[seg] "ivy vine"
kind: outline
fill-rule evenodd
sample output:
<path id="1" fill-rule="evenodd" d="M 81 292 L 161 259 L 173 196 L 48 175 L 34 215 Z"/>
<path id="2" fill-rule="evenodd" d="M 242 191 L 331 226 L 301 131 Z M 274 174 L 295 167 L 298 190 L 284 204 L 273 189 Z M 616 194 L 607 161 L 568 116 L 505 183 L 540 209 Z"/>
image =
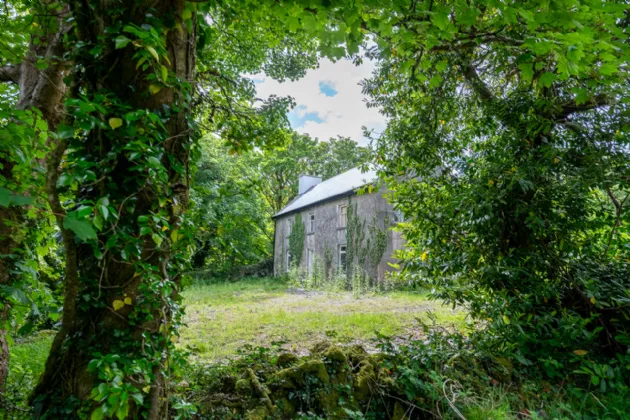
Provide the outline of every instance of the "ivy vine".
<path id="1" fill-rule="evenodd" d="M 289 250 L 292 260 L 292 264 L 299 266 L 301 262 L 304 246 L 304 242 L 306 235 L 306 230 L 300 213 L 298 213 L 295 218 L 292 230 L 289 236 Z"/>

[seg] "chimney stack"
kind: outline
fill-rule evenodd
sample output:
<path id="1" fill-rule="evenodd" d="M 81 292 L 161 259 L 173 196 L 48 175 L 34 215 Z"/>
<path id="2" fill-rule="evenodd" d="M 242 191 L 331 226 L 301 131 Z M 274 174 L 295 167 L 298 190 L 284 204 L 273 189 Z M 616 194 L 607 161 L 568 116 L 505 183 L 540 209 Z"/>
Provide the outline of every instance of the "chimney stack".
<path id="1" fill-rule="evenodd" d="M 316 185 L 322 182 L 322 178 L 314 176 L 306 175 L 300 175 L 299 180 L 299 187 L 298 194 L 301 195 Z"/>

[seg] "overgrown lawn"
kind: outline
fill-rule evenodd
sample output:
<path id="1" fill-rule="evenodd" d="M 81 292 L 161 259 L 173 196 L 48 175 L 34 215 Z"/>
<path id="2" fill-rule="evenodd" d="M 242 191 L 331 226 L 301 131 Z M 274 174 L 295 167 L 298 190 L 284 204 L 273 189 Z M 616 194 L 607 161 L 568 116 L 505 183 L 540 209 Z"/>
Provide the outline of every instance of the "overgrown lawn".
<path id="1" fill-rule="evenodd" d="M 418 319 L 428 321 L 432 313 L 439 323 L 456 327 L 463 325 L 465 312 L 451 310 L 438 302 L 429 300 L 424 292 L 395 292 L 365 295 L 358 298 L 347 292 L 335 293 L 294 289 L 281 280 L 270 278 L 263 278 L 221 283 L 192 286 L 185 291 L 186 317 L 187 327 L 182 331 L 180 344 L 190 349 L 194 357 L 206 361 L 215 361 L 232 355 L 241 347 L 247 344 L 255 346 L 269 346 L 272 342 L 286 341 L 285 347 L 299 354 L 305 354 L 314 343 L 326 338 L 341 343 L 360 342 L 369 349 L 377 332 L 389 336 L 400 336 L 400 341 L 409 336 L 419 336 Z"/>

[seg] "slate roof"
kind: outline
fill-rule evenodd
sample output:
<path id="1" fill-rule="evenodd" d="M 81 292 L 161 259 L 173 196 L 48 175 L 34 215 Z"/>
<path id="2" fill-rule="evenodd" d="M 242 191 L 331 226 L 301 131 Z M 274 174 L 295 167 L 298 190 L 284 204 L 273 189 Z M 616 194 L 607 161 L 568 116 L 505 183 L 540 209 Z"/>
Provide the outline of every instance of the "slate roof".
<path id="1" fill-rule="evenodd" d="M 274 219 L 280 216 L 285 215 L 333 198 L 352 194 L 357 188 L 374 183 L 378 178 L 375 170 L 370 170 L 364 173 L 358 168 L 354 168 L 321 182 L 308 190 L 303 194 L 297 197 L 293 200 L 282 210 L 273 216 Z"/>

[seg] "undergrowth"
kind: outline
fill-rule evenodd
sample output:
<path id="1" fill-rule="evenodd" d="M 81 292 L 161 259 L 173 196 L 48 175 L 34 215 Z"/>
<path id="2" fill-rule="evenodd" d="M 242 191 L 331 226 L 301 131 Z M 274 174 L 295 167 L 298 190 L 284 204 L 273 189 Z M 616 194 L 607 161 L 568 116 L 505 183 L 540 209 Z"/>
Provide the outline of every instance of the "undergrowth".
<path id="1" fill-rule="evenodd" d="M 307 357 L 298 357 L 282 349 L 282 341 L 268 347 L 245 346 L 229 363 L 220 365 L 192 366 L 176 397 L 194 405 L 196 418 L 247 419 L 422 419 L 426 418 L 479 420 L 486 419 L 557 419 L 562 420 L 623 419 L 630 407 L 628 402 L 630 394 L 626 385 L 602 392 L 599 387 L 582 387 L 575 374 L 569 372 L 564 380 L 553 383 L 520 368 L 510 357 L 496 353 L 496 346 L 480 329 L 467 335 L 449 331 L 434 324 L 424 324 L 424 338 L 401 345 L 391 337 L 379 336 L 378 353 L 369 354 L 359 346 L 342 347 L 326 342 L 316 344 Z"/>
<path id="2" fill-rule="evenodd" d="M 355 264 L 349 272 L 339 268 L 332 267 L 327 270 L 321 259 L 315 256 L 312 269 L 310 274 L 304 269 L 298 266 L 292 265 L 286 275 L 286 280 L 291 286 L 308 290 L 318 290 L 330 292 L 339 292 L 350 291 L 357 297 L 372 293 L 380 293 L 390 291 L 394 289 L 394 284 L 389 275 L 377 282 L 363 267 Z"/>

